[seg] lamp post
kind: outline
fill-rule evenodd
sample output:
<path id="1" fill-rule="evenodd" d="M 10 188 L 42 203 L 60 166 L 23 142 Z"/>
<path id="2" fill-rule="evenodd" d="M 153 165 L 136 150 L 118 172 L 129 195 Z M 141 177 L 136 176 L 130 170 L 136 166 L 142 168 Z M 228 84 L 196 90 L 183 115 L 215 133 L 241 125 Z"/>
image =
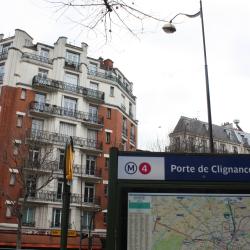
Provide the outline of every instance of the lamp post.
<path id="1" fill-rule="evenodd" d="M 205 75 L 206 87 L 207 107 L 208 123 L 209 139 L 209 143 L 210 153 L 214 153 L 213 137 L 212 126 L 211 106 L 210 99 L 209 81 L 208 74 L 208 70 L 207 61 L 206 50 L 205 35 L 204 26 L 203 15 L 202 4 L 202 0 L 200 0 L 200 9 L 197 13 L 193 14 L 192 15 L 183 13 L 179 13 L 176 15 L 167 23 L 162 27 L 165 32 L 168 33 L 174 33 L 176 30 L 175 26 L 172 23 L 172 22 L 177 16 L 182 15 L 192 18 L 199 16 L 201 17 L 202 34 L 203 44 L 204 57 L 205 67 Z"/>

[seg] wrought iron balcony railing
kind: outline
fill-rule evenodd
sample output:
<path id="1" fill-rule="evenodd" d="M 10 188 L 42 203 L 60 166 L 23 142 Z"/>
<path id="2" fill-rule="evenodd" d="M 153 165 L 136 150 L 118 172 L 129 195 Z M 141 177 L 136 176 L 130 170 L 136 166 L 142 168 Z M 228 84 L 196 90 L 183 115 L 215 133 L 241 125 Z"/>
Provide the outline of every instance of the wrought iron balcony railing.
<path id="1" fill-rule="evenodd" d="M 84 122 L 86 122 L 90 124 L 103 126 L 103 117 L 99 117 L 90 113 L 80 111 L 57 106 L 58 105 L 53 105 L 46 103 L 41 103 L 34 101 L 33 100 L 30 104 L 30 111 L 35 112 L 44 113 L 54 115 L 64 116 L 78 119 Z"/>
<path id="2" fill-rule="evenodd" d="M 32 201 L 50 202 L 62 202 L 62 194 L 55 191 L 41 191 L 43 190 L 36 192 L 35 195 L 29 196 L 28 197 L 28 201 Z M 99 206 L 100 204 L 100 197 L 89 197 L 81 196 L 80 194 L 76 193 L 72 193 L 70 199 L 71 199 L 71 203 L 75 203 L 80 205 L 81 203 L 86 204 L 86 203 Z"/>
<path id="3" fill-rule="evenodd" d="M 24 52 L 26 53 L 23 53 L 22 58 L 25 58 L 34 60 L 39 61 L 43 63 L 50 64 L 52 64 L 52 60 L 46 57 L 41 56 L 36 54 L 28 53 Z"/>
<path id="4" fill-rule="evenodd" d="M 70 136 L 68 135 L 57 133 L 50 132 L 42 130 L 31 129 L 27 131 L 27 136 L 29 140 L 33 140 L 42 142 L 47 143 L 56 143 L 65 144 L 70 138 Z M 100 143 L 96 140 L 91 139 L 72 136 L 73 142 L 74 140 L 74 145 L 86 149 L 98 150 L 102 150 L 102 144 Z"/>
<path id="5" fill-rule="evenodd" d="M 79 94 L 88 98 L 90 98 L 93 100 L 104 101 L 104 92 L 76 85 L 60 81 L 54 80 L 49 78 L 45 78 L 37 75 L 35 76 L 34 76 L 32 84 L 33 84 L 33 87 L 40 87 L 52 90 L 60 90 L 75 93 Z"/>
<path id="6" fill-rule="evenodd" d="M 135 100 L 135 96 L 132 93 L 132 91 L 128 84 L 127 84 L 123 82 L 114 74 L 110 71 L 105 70 L 104 72 L 100 72 L 95 70 L 88 70 L 88 74 L 92 76 L 96 76 L 99 77 L 116 82 L 126 91 L 133 100 Z"/>
<path id="7" fill-rule="evenodd" d="M 38 159 L 39 160 L 27 160 L 25 163 L 25 168 L 32 171 L 32 170 L 37 171 L 42 171 L 51 173 L 51 172 L 63 174 L 63 162 L 57 161 L 50 161 L 46 162 Z M 82 165 L 84 166 L 82 166 L 78 164 L 74 164 L 73 167 L 73 171 L 74 175 L 76 175 L 84 177 L 96 178 L 100 179 L 101 177 L 101 171 L 100 169 L 92 168 Z"/>

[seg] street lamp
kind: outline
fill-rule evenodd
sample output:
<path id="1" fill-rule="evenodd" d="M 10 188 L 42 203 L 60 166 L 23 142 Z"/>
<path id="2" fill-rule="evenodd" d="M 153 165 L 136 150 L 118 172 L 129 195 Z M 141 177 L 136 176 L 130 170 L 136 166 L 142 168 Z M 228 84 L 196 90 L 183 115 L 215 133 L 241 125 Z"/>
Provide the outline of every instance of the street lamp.
<path id="1" fill-rule="evenodd" d="M 199 16 L 201 17 L 202 32 L 203 44 L 204 55 L 205 69 L 206 90 L 207 104 L 208 121 L 209 139 L 209 143 L 210 153 L 214 153 L 213 137 L 212 126 L 211 106 L 210 101 L 209 81 L 208 74 L 207 58 L 206 53 L 205 35 L 204 26 L 203 16 L 202 5 L 202 0 L 200 0 L 200 9 L 197 13 L 193 14 L 192 15 L 183 13 L 179 13 L 173 17 L 170 21 L 165 24 L 162 28 L 166 33 L 174 33 L 176 30 L 175 26 L 172 23 L 172 22 L 177 16 L 182 15 L 192 18 Z"/>

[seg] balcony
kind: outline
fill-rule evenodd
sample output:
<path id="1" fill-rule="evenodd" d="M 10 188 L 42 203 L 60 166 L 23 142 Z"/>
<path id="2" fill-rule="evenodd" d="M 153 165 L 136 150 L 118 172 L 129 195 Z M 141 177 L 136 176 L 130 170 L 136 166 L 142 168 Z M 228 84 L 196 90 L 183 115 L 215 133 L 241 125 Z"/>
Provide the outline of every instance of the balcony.
<path id="1" fill-rule="evenodd" d="M 79 71 L 80 71 L 80 63 L 73 61 L 69 59 L 65 58 L 65 68 L 72 70 Z"/>
<path id="2" fill-rule="evenodd" d="M 36 54 L 28 53 L 24 52 L 22 56 L 22 58 L 30 60 L 29 59 L 36 61 L 38 61 L 44 64 L 52 64 L 52 60 L 46 57 L 41 56 Z"/>
<path id="3" fill-rule="evenodd" d="M 39 103 L 33 100 L 30 104 L 30 112 L 31 114 L 35 114 L 43 117 L 46 116 L 46 117 L 51 116 L 60 116 L 72 118 L 79 120 L 89 127 L 94 127 L 99 128 L 103 127 L 103 117 L 99 117 L 90 113 L 80 111 L 57 106 L 58 105 L 53 105 L 46 103 Z"/>
<path id="4" fill-rule="evenodd" d="M 28 196 L 27 200 L 28 202 L 45 203 L 49 203 L 53 202 L 58 203 L 62 203 L 62 194 L 55 191 L 44 190 L 43 192 L 42 190 L 37 192 L 33 195 Z M 81 202 L 83 206 L 99 206 L 100 204 L 100 198 L 98 197 L 84 197 L 77 193 L 72 193 L 70 199 L 71 197 L 70 202 L 72 204 L 81 205 Z"/>
<path id="5" fill-rule="evenodd" d="M 5 60 L 7 59 L 8 55 L 8 51 L 2 51 L 0 54 L 0 61 Z"/>
<path id="6" fill-rule="evenodd" d="M 70 140 L 70 136 L 68 135 L 40 130 L 31 129 L 27 131 L 27 138 L 28 140 L 47 144 L 51 144 L 56 143 L 65 145 L 66 142 Z M 72 136 L 73 142 L 74 142 L 74 146 L 78 147 L 84 150 L 96 152 L 101 152 L 102 150 L 102 144 L 101 144 L 95 140 L 91 139 Z"/>
<path id="7" fill-rule="evenodd" d="M 83 178 L 89 181 L 98 182 L 100 181 L 101 177 L 101 170 L 99 169 L 92 169 L 85 166 L 84 165 L 81 169 L 81 165 L 76 165 L 75 163 L 73 171 L 76 176 Z"/>
<path id="8" fill-rule="evenodd" d="M 32 86 L 35 88 L 51 92 L 52 91 L 57 91 L 59 90 L 72 93 L 81 95 L 85 97 L 86 99 L 95 103 L 103 103 L 104 101 L 104 92 L 99 91 L 72 84 L 47 78 L 45 78 L 41 77 L 37 75 L 33 77 Z"/>
<path id="9" fill-rule="evenodd" d="M 123 82 L 111 71 L 102 70 L 104 71 L 102 72 L 101 72 L 94 70 L 89 70 L 88 73 L 89 76 L 93 76 L 98 77 L 112 81 L 118 83 L 122 88 L 122 89 L 126 91 L 133 100 L 135 100 L 135 96 L 132 94 L 132 90 L 129 87 L 129 85 Z"/>

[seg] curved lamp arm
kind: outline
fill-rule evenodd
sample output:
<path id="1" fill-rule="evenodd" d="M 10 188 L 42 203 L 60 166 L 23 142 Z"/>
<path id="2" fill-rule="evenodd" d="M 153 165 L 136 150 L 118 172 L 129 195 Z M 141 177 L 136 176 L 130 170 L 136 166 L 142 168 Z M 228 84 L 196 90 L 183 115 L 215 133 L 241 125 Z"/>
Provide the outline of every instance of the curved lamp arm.
<path id="1" fill-rule="evenodd" d="M 172 18 L 169 22 L 169 23 L 173 23 L 172 22 L 177 16 L 182 15 L 186 16 L 190 18 L 194 18 L 200 15 L 201 13 L 201 11 L 196 12 L 198 13 L 192 14 L 179 13 Z"/>

